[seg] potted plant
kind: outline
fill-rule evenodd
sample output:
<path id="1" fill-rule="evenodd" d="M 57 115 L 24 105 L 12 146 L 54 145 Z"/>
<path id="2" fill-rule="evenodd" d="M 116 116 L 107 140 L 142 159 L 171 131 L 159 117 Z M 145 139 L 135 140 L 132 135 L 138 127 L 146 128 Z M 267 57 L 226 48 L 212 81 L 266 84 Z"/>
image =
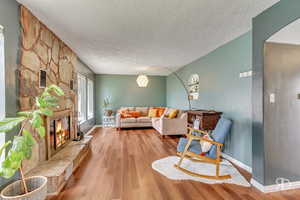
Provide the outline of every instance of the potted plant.
<path id="1" fill-rule="evenodd" d="M 1 192 L 1 198 L 5 200 L 7 199 L 14 200 L 24 199 L 29 200 L 44 200 L 47 195 L 47 178 L 42 176 L 38 176 L 25 178 L 22 168 L 22 161 L 31 158 L 32 148 L 35 143 L 32 133 L 25 127 L 30 127 L 38 133 L 39 137 L 44 138 L 46 130 L 43 124 L 43 117 L 53 115 L 53 108 L 58 106 L 57 103 L 58 99 L 54 96 L 63 96 L 64 92 L 56 85 L 52 85 L 44 89 L 41 95 L 35 98 L 35 103 L 34 110 L 26 112 L 21 112 L 17 113 L 17 117 L 11 118 L 6 118 L 0 121 L 0 133 L 4 134 L 5 133 L 13 130 L 20 125 L 21 125 L 18 135 L 14 137 L 13 141 L 6 142 L 0 149 L 0 157 L 5 149 L 9 147 L 10 148 L 5 159 L 1 164 L 0 169 L 0 176 L 7 178 L 11 178 L 18 170 L 20 173 L 20 179 L 4 188 Z"/>
<path id="2" fill-rule="evenodd" d="M 104 111 L 104 115 L 107 116 L 111 116 L 113 112 L 110 108 L 109 110 L 110 101 L 109 97 L 105 97 L 107 98 L 104 98 L 103 103 Z"/>

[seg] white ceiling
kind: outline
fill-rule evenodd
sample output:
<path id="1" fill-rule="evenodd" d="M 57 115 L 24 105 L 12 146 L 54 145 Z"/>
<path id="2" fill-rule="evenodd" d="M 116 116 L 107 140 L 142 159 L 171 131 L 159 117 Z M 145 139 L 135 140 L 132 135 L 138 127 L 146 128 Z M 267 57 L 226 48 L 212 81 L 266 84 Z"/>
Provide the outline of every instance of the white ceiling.
<path id="1" fill-rule="evenodd" d="M 166 68 L 173 70 L 177 69 L 205 55 L 220 46 L 230 41 L 251 29 L 251 18 L 280 0 L 41 0 L 16 0 L 27 7 L 44 23 L 73 49 L 78 55 L 95 73 L 116 74 L 138 74 L 143 73 L 151 75 L 166 75 L 170 73 Z"/>
<path id="2" fill-rule="evenodd" d="M 300 45 L 300 19 L 299 19 L 288 25 L 276 33 L 267 40 L 267 42 L 272 42 L 289 44 L 293 44 Z"/>

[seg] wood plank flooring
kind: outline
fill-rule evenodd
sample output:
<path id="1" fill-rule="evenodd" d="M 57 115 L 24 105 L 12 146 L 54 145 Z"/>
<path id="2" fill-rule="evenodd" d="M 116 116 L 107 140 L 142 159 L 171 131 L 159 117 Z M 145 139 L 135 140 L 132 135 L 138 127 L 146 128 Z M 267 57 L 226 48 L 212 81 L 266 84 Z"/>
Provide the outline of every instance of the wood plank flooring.
<path id="1" fill-rule="evenodd" d="M 85 163 L 73 174 L 62 192 L 50 200 L 295 200 L 300 199 L 300 190 L 293 190 L 268 194 L 264 194 L 252 187 L 248 188 L 229 184 L 218 184 L 212 185 L 191 181 L 178 181 L 170 180 L 155 171 L 151 167 L 151 163 L 156 160 L 171 155 L 175 155 L 178 137 L 167 137 L 161 140 L 155 130 L 151 129 L 145 129 L 123 130 L 118 132 L 114 129 L 106 129 L 98 128 L 93 133 L 94 137 L 92 144 L 92 151 L 83 162 Z M 239 169 L 242 174 L 250 181 L 251 175 L 244 170 Z"/>

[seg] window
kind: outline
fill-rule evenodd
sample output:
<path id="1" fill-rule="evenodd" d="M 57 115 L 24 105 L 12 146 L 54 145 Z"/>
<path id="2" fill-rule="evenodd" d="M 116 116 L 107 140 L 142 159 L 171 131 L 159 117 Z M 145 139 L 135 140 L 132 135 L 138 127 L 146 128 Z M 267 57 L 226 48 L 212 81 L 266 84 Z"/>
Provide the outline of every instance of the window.
<path id="1" fill-rule="evenodd" d="M 78 119 L 79 123 L 82 123 L 86 121 L 87 117 L 87 101 L 86 96 L 87 98 L 86 89 L 87 89 L 86 84 L 86 77 L 85 77 L 82 75 L 78 74 Z"/>
<path id="2" fill-rule="evenodd" d="M 88 79 L 88 90 L 87 88 L 88 94 L 87 96 L 88 100 L 87 99 L 88 107 L 88 119 L 92 119 L 94 116 L 94 100 L 93 102 L 94 98 L 94 84 L 92 80 Z"/>
<path id="3" fill-rule="evenodd" d="M 5 116 L 5 67 L 4 50 L 4 39 L 3 28 L 0 24 L 0 119 L 3 119 Z M 3 145 L 5 142 L 5 134 L 1 133 L 0 134 L 0 145 Z M 4 160 L 5 152 L 1 155 L 0 162 Z"/>

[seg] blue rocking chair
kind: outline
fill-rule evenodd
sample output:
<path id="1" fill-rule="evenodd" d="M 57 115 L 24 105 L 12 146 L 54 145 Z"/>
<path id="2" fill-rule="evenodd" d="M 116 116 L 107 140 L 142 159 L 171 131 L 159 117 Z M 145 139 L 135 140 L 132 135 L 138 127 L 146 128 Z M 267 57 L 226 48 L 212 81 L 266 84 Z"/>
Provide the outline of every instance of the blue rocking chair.
<path id="1" fill-rule="evenodd" d="M 203 131 L 189 128 L 189 132 L 186 136 L 186 138 L 180 138 L 177 148 L 178 155 L 182 156 L 181 157 L 178 163 L 173 166 L 187 174 L 198 177 L 210 179 L 222 180 L 231 178 L 231 175 L 220 175 L 221 152 L 221 150 L 225 141 L 226 136 L 229 134 L 232 123 L 232 121 L 222 117 L 218 122 L 214 130 L 211 135 L 214 141 L 200 137 L 210 133 Z M 182 162 L 185 158 L 195 162 L 201 162 L 210 163 L 216 165 L 216 175 L 214 176 L 200 174 L 193 172 L 181 167 Z M 211 149 L 207 153 L 203 154 L 201 148 L 200 141 L 210 142 L 212 145 Z"/>

